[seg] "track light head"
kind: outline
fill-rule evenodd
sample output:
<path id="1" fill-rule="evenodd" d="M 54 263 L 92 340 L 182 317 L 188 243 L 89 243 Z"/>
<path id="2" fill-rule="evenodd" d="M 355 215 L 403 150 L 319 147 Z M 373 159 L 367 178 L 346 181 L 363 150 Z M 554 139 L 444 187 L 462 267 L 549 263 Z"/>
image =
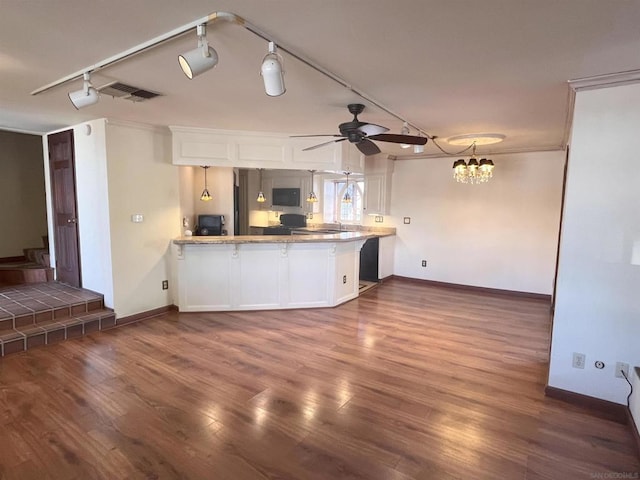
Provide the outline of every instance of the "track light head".
<path id="1" fill-rule="evenodd" d="M 270 96 L 279 96 L 285 93 L 286 90 L 284 80 L 283 62 L 282 58 L 277 52 L 277 47 L 274 42 L 269 42 L 269 53 L 264 57 L 261 68 L 261 74 L 263 78 L 265 93 Z"/>
<path id="2" fill-rule="evenodd" d="M 192 79 L 200 74 L 213 68 L 218 64 L 218 55 L 215 49 L 209 46 L 206 37 L 206 26 L 203 24 L 197 26 L 198 47 L 178 56 L 179 64 L 184 74 L 190 79 Z"/>
<path id="3" fill-rule="evenodd" d="M 90 83 L 90 72 L 85 72 L 83 76 L 83 89 L 75 91 L 68 94 L 70 100 L 74 107 L 78 110 L 87 106 L 93 105 L 99 101 L 99 95 L 96 89 Z"/>

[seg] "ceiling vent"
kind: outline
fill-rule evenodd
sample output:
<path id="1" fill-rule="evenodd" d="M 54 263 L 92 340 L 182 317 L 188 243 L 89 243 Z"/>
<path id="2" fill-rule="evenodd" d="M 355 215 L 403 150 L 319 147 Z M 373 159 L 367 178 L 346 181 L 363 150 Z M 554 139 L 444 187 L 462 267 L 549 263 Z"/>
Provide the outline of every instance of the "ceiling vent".
<path id="1" fill-rule="evenodd" d="M 161 95 L 161 94 L 119 82 L 114 82 L 96 89 L 102 94 L 135 102 L 140 102 L 154 98 Z"/>

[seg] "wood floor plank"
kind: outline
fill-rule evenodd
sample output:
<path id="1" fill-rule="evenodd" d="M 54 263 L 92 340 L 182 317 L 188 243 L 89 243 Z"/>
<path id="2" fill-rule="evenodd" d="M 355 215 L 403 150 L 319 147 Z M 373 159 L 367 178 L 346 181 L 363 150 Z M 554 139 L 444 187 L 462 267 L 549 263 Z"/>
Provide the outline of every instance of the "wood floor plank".
<path id="1" fill-rule="evenodd" d="M 540 300 L 458 290 L 394 279 L 337 308 L 327 309 L 254 312 L 169 313 L 143 322 L 0 358 L 0 479 L 174 478 L 227 480 L 424 479 L 583 479 L 614 474 L 635 475 L 640 469 L 629 428 L 544 395 L 549 343 L 549 304 Z"/>

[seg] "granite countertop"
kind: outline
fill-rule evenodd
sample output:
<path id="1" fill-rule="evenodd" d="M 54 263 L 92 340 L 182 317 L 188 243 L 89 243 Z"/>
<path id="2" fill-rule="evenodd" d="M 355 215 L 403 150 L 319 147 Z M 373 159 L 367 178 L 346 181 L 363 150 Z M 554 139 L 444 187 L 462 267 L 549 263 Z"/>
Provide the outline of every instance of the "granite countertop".
<path id="1" fill-rule="evenodd" d="M 330 234 L 277 235 L 253 235 L 231 236 L 184 236 L 174 239 L 173 243 L 178 245 L 201 244 L 233 244 L 256 243 L 318 243 L 347 242 L 357 240 L 392 235 L 388 233 L 383 234 L 367 231 L 356 231 Z"/>

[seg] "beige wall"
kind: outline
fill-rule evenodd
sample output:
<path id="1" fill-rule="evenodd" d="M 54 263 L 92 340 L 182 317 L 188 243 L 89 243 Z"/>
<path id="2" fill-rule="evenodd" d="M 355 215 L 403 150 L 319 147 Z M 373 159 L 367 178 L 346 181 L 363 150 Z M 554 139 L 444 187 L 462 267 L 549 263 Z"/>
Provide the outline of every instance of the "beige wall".
<path id="1" fill-rule="evenodd" d="M 23 248 L 43 247 L 42 236 L 47 234 L 47 229 L 42 141 L 40 136 L 30 135 L 4 131 L 0 131 L 0 201 L 2 205 L 0 212 L 0 227 L 3 233 L 0 237 L 0 258 L 23 255 Z"/>
<path id="2" fill-rule="evenodd" d="M 466 285 L 543 294 L 552 294 L 558 236 L 564 159 L 566 153 L 558 151 L 495 155 L 490 156 L 496 165 L 493 179 L 488 184 L 474 185 L 456 183 L 452 177 L 453 158 L 435 158 L 397 161 L 393 175 L 391 199 L 391 215 L 385 217 L 384 226 L 395 226 L 397 230 L 394 274 L 402 276 Z M 410 217 L 410 224 L 403 224 L 403 217 Z M 421 266 L 421 260 L 427 260 L 427 268 Z"/>
<path id="3" fill-rule="evenodd" d="M 162 280 L 171 280 L 171 240 L 181 234 L 181 219 L 179 187 L 180 182 L 178 169 L 171 162 L 171 140 L 168 130 L 125 124 L 109 121 L 107 125 L 106 145 L 112 268 L 115 312 L 119 318 L 172 304 L 173 299 L 171 290 L 176 284 L 170 284 L 170 290 L 162 290 Z M 132 223 L 132 214 L 141 214 L 145 217 L 143 223 Z"/>

